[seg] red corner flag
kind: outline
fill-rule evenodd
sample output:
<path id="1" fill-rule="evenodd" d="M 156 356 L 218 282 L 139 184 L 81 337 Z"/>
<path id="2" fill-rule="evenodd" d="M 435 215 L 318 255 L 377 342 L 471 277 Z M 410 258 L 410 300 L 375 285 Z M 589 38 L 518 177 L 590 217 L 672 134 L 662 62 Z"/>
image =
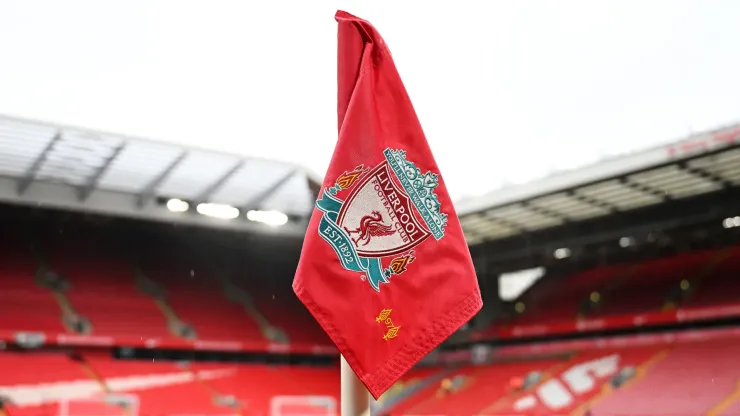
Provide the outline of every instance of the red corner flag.
<path id="1" fill-rule="evenodd" d="M 331 338 L 348 363 L 376 399 L 416 363 L 480 310 L 482 303 L 472 261 L 456 214 L 416 115 L 385 42 L 369 22 L 339 10 L 335 16 L 338 23 L 338 98 L 339 138 L 307 231 L 293 287 L 297 295 Z"/>

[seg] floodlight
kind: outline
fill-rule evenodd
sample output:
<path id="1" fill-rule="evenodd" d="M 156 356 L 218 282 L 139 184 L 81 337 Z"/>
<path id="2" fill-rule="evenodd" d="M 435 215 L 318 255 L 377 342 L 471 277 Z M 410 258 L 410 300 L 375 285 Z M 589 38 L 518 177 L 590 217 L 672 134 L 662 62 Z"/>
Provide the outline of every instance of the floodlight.
<path id="1" fill-rule="evenodd" d="M 203 215 L 223 219 L 233 219 L 239 217 L 239 210 L 232 206 L 223 204 L 209 203 L 200 203 L 197 207 L 197 212 Z"/>
<path id="2" fill-rule="evenodd" d="M 247 218 L 252 221 L 259 222 L 272 226 L 280 226 L 285 225 L 288 221 L 288 216 L 282 212 L 273 210 L 267 211 L 253 210 L 247 211 Z"/>
<path id="3" fill-rule="evenodd" d="M 186 212 L 189 208 L 189 203 L 185 201 L 178 199 L 169 199 L 166 205 L 168 210 L 172 212 Z"/>

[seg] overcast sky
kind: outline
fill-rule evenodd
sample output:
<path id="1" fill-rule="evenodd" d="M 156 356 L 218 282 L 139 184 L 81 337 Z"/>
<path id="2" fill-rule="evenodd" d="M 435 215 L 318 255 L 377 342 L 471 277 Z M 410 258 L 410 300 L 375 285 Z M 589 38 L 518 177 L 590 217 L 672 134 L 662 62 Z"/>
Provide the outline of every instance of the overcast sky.
<path id="1" fill-rule="evenodd" d="M 481 194 L 505 184 L 531 180 L 557 170 L 575 168 L 607 156 L 652 146 L 740 119 L 740 2 L 732 0 L 508 1 L 235 1 L 136 0 L 116 1 L 0 0 L 0 113 L 97 128 L 197 146 L 299 162 L 323 176 L 336 139 L 336 8 L 341 8 L 372 21 L 387 40 L 453 197 Z"/>

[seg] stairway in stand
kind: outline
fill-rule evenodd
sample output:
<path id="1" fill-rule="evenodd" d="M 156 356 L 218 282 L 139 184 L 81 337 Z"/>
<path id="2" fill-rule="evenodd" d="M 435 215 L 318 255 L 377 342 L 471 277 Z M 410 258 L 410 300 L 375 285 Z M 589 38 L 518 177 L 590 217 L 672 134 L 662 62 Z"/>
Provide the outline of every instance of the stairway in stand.
<path id="1" fill-rule="evenodd" d="M 253 321 L 257 323 L 264 338 L 273 343 L 284 344 L 289 344 L 289 340 L 287 334 L 281 329 L 271 324 L 267 318 L 259 311 L 254 302 L 252 296 L 243 289 L 232 283 L 224 280 L 222 284 L 222 289 L 226 297 L 232 301 L 242 306 L 247 314 L 251 317 Z"/>

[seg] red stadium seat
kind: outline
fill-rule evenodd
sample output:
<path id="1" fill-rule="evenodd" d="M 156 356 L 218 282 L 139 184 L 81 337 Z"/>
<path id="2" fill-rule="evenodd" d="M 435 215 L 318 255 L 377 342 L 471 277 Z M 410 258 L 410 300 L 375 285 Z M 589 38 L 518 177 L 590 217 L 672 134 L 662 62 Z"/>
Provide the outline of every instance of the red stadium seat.
<path id="1" fill-rule="evenodd" d="M 288 284 L 269 284 L 272 282 L 253 282 L 250 292 L 253 296 L 257 307 L 270 323 L 286 332 L 291 343 L 313 345 L 331 345 L 331 342 L 304 306 L 300 303 Z"/>
<path id="2" fill-rule="evenodd" d="M 250 343 L 266 348 L 266 341 L 257 322 L 250 316 L 243 306 L 228 299 L 224 293 L 218 280 L 200 268 L 187 268 L 170 265 L 157 265 L 144 268 L 148 277 L 161 285 L 167 291 L 166 301 L 178 317 L 183 321 L 193 326 L 196 331 L 198 340 L 221 341 L 236 341 Z"/>
<path id="3" fill-rule="evenodd" d="M 740 248 L 734 247 L 725 260 L 705 279 L 697 284 L 696 290 L 689 297 L 685 305 L 694 306 L 707 306 L 730 303 L 737 303 L 740 292 L 740 279 L 738 279 L 738 272 L 740 269 Z"/>
<path id="4" fill-rule="evenodd" d="M 0 264 L 0 330 L 13 331 L 39 331 L 56 333 L 64 331 L 61 316 L 61 310 L 53 296 L 52 292 L 38 285 L 34 279 L 37 267 L 29 250 L 24 247 L 20 239 L 11 238 L 3 241 L 0 247 L 2 254 L 2 260 Z"/>
<path id="5" fill-rule="evenodd" d="M 740 372 L 740 362 L 737 358 L 740 351 L 740 341 L 728 341 L 688 344 L 676 346 L 664 359 L 658 362 L 649 369 L 643 378 L 627 388 L 622 389 L 594 404 L 592 411 L 593 415 L 636 414 L 679 414 L 694 415 L 705 414 L 716 404 L 737 390 L 738 376 Z"/>
<path id="6" fill-rule="evenodd" d="M 512 323 L 522 324 L 535 322 L 539 323 L 552 321 L 571 320 L 576 318 L 582 301 L 588 297 L 590 293 L 601 287 L 608 281 L 614 277 L 624 273 L 629 266 L 619 265 L 588 270 L 575 275 L 562 278 L 556 278 L 548 281 L 544 279 L 533 287 L 521 300 L 525 303 L 527 309 L 525 313 L 515 319 Z"/>
<path id="7" fill-rule="evenodd" d="M 70 360 L 67 355 L 59 353 L 32 353 L 0 352 L 0 393 L 11 396 L 15 403 L 10 405 L 9 414 L 13 416 L 26 416 L 57 415 L 59 407 L 58 400 L 81 394 L 93 394 L 102 392 L 101 388 L 80 363 Z"/>
<path id="8" fill-rule="evenodd" d="M 666 302 L 672 287 L 678 287 L 683 278 L 689 280 L 694 278 L 705 264 L 711 260 L 716 252 L 696 252 L 655 260 L 647 261 L 637 266 L 634 272 L 615 282 L 608 283 L 615 286 L 611 289 L 606 288 L 602 294 L 602 306 L 595 315 L 601 315 L 637 313 L 653 310 L 660 310 Z"/>

